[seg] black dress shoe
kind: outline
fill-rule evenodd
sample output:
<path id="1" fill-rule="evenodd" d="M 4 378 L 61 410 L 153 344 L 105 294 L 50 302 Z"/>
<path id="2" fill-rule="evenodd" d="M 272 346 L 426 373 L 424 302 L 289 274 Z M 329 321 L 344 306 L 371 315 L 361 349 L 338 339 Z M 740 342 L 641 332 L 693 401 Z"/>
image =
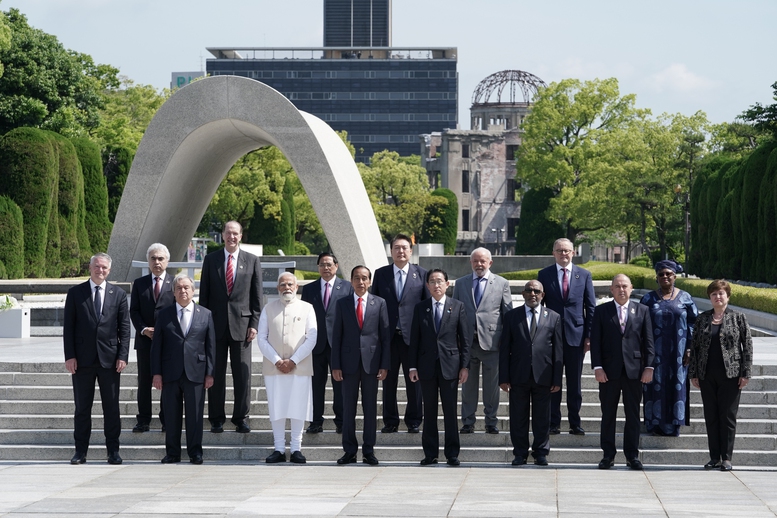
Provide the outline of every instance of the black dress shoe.
<path id="1" fill-rule="evenodd" d="M 236 432 L 239 433 L 249 433 L 251 430 L 246 421 L 241 421 L 240 423 L 236 424 Z"/>
<path id="2" fill-rule="evenodd" d="M 277 463 L 286 462 L 286 457 L 285 452 L 281 452 L 276 450 L 271 455 L 266 458 L 266 463 L 272 464 Z"/>
<path id="3" fill-rule="evenodd" d="M 306 457 L 300 452 L 302 451 L 294 451 L 296 452 L 292 452 L 290 458 L 290 462 L 297 464 L 305 464 L 306 462 Z"/>
<path id="4" fill-rule="evenodd" d="M 82 464 L 86 463 L 86 453 L 78 452 L 76 452 L 72 458 L 71 457 L 70 463 L 74 465 L 78 464 Z"/>
<path id="5" fill-rule="evenodd" d="M 175 463 L 179 463 L 181 460 L 180 456 L 166 455 L 165 456 L 161 461 L 161 463 L 166 464 Z"/>
<path id="6" fill-rule="evenodd" d="M 357 459 L 355 454 L 349 453 L 346 452 L 342 457 L 337 460 L 337 464 L 339 465 L 343 465 L 352 463 L 356 463 Z"/>
<path id="7" fill-rule="evenodd" d="M 551 427 L 549 430 L 549 435 L 556 435 L 560 434 L 560 428 L 558 427 Z"/>
<path id="8" fill-rule="evenodd" d="M 585 431 L 582 427 L 578 426 L 574 427 L 571 427 L 570 431 L 569 433 L 573 435 L 583 436 L 585 435 Z"/>
<path id="9" fill-rule="evenodd" d="M 420 462 L 421 465 L 424 466 L 428 465 L 437 464 L 439 460 L 435 457 L 424 457 Z"/>
<path id="10" fill-rule="evenodd" d="M 534 460 L 534 464 L 540 466 L 546 466 L 549 464 L 545 455 L 537 455 Z"/>
<path id="11" fill-rule="evenodd" d="M 720 469 L 721 465 L 721 461 L 719 460 L 711 460 L 703 466 L 705 470 L 716 469 Z"/>
<path id="12" fill-rule="evenodd" d="M 148 432 L 149 430 L 149 425 L 147 424 L 137 423 L 134 427 L 132 431 L 134 433 L 139 433 Z"/>
<path id="13" fill-rule="evenodd" d="M 486 425 L 486 430 L 485 430 L 487 434 L 498 434 L 499 432 L 499 430 L 497 426 L 495 425 Z"/>
<path id="14" fill-rule="evenodd" d="M 416 434 L 420 433 L 418 432 L 420 431 L 418 426 L 408 426 L 408 433 Z"/>
<path id="15" fill-rule="evenodd" d="M 635 458 L 636 459 L 627 460 L 627 465 L 630 469 L 635 470 L 642 470 L 645 468 L 640 460 Z"/>
<path id="16" fill-rule="evenodd" d="M 463 425 L 459 432 L 461 434 L 470 434 L 474 433 L 474 425 Z"/>
<path id="17" fill-rule="evenodd" d="M 324 428 L 320 425 L 315 425 L 311 424 L 306 430 L 307 435 L 308 434 L 315 434 L 322 433 Z"/>
<path id="18" fill-rule="evenodd" d="M 223 425 L 221 424 L 212 424 L 211 429 L 211 433 L 222 433 L 223 431 Z"/>
<path id="19" fill-rule="evenodd" d="M 729 460 L 723 460 L 721 463 L 720 470 L 723 471 L 730 471 L 734 468 Z"/>
<path id="20" fill-rule="evenodd" d="M 196 454 L 189 459 L 190 463 L 194 464 L 199 465 L 203 463 L 203 458 L 201 454 Z"/>
<path id="21" fill-rule="evenodd" d="M 516 455 L 511 463 L 511 465 L 516 466 L 525 465 L 527 462 L 526 458 L 523 457 L 519 455 Z"/>
<path id="22" fill-rule="evenodd" d="M 112 465 L 119 465 L 123 463 L 122 459 L 119 454 L 117 450 L 108 454 L 107 462 Z"/>
<path id="23" fill-rule="evenodd" d="M 460 464 L 458 457 L 451 457 L 447 459 L 447 464 L 450 466 L 459 466 Z"/>
<path id="24" fill-rule="evenodd" d="M 381 433 L 396 433 L 398 430 L 398 426 L 386 425 L 381 429 Z"/>
<path id="25" fill-rule="evenodd" d="M 608 469 L 614 465 L 614 459 L 604 457 L 599 463 L 598 466 L 599 469 Z"/>
<path id="26" fill-rule="evenodd" d="M 342 434 L 342 426 L 340 425 L 336 425 L 336 429 L 335 430 L 337 434 Z"/>
<path id="27" fill-rule="evenodd" d="M 373 466 L 378 465 L 379 463 L 378 459 L 375 457 L 374 453 L 370 453 L 366 454 L 363 454 L 363 457 L 362 462 Z"/>

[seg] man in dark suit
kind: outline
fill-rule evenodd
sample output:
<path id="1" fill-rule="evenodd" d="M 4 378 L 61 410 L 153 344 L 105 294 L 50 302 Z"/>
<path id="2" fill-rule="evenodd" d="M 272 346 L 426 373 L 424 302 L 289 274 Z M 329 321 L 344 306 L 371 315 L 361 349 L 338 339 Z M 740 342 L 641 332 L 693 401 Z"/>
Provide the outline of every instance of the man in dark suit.
<path id="1" fill-rule="evenodd" d="M 139 433 L 148 432 L 152 413 L 152 399 L 151 394 L 152 382 L 150 353 L 156 319 L 159 311 L 175 302 L 171 278 L 166 273 L 170 255 L 166 245 L 154 242 L 147 250 L 147 259 L 151 273 L 137 279 L 133 282 L 130 300 L 130 316 L 136 332 L 134 346 L 137 357 L 137 400 L 138 406 L 137 423 L 132 432 Z M 160 409 L 159 417 L 163 430 L 165 426 L 164 419 L 164 412 Z"/>
<path id="2" fill-rule="evenodd" d="M 339 298 L 332 335 L 332 377 L 343 384 L 343 448 L 345 453 L 337 462 L 342 465 L 356 462 L 358 443 L 356 436 L 356 412 L 360 386 L 362 406 L 364 416 L 362 454 L 364 463 L 377 466 L 378 460 L 373 453 L 376 439 L 378 381 L 385 380 L 390 364 L 390 341 L 391 337 L 386 302 L 379 297 L 367 293 L 371 280 L 371 272 L 367 267 L 359 265 L 351 271 L 352 296 Z"/>
<path id="3" fill-rule="evenodd" d="M 175 303 L 160 311 L 152 344 L 151 354 L 153 386 L 162 392 L 162 402 L 168 422 L 165 439 L 166 451 L 161 463 L 178 463 L 181 459 L 182 412 L 185 408 L 187 453 L 192 464 L 202 464 L 203 415 L 205 390 L 212 387 L 215 358 L 214 324 L 209 310 L 198 306 L 193 302 L 194 290 L 194 281 L 182 272 L 173 280 Z"/>
<path id="4" fill-rule="evenodd" d="M 624 436 L 624 454 L 631 469 L 640 470 L 644 468 L 639 458 L 640 406 L 644 384 L 652 381 L 654 356 L 653 331 L 648 307 L 630 300 L 632 289 L 631 281 L 626 275 L 620 274 L 614 277 L 610 290 L 614 300 L 599 306 L 594 317 L 591 335 L 591 362 L 599 388 L 599 393 L 602 415 L 600 438 L 603 458 L 597 466 L 601 469 L 608 469 L 613 465 L 616 452 L 615 435 L 617 409 L 622 392 L 625 417 Z"/>
<path id="5" fill-rule="evenodd" d="M 562 353 L 561 320 L 559 315 L 551 309 L 539 307 L 544 294 L 542 284 L 535 280 L 527 283 L 523 291 L 525 304 L 507 313 L 504 319 L 500 348 L 499 384 L 501 389 L 509 393 L 510 417 L 510 432 L 514 456 L 513 465 L 525 465 L 529 451 L 529 424 L 530 406 L 533 437 L 532 452 L 535 465 L 546 466 L 549 451 L 550 395 L 560 390 L 562 375 Z"/>
<path id="6" fill-rule="evenodd" d="M 405 378 L 405 386 L 407 401 L 404 420 L 409 433 L 418 433 L 423 418 L 422 409 L 422 393 L 417 384 L 411 383 L 409 378 L 408 357 L 412 319 L 415 305 L 429 297 L 429 291 L 425 284 L 426 270 L 409 262 L 412 255 L 412 246 L 410 238 L 403 234 L 399 234 L 391 241 L 391 253 L 394 264 L 376 270 L 372 287 L 372 294 L 383 298 L 387 304 L 390 327 L 393 333 L 391 347 L 391 366 L 387 376 L 383 383 L 383 423 L 382 433 L 397 433 L 400 420 L 397 401 L 397 394 L 399 370 L 401 365 Z"/>
<path id="7" fill-rule="evenodd" d="M 121 430 L 119 402 L 120 374 L 127 365 L 130 339 L 130 320 L 126 292 L 107 281 L 111 266 L 111 257 L 104 253 L 98 253 L 90 258 L 90 280 L 68 289 L 64 310 L 63 333 L 65 367 L 72 376 L 75 403 L 74 426 L 75 452 L 70 464 L 85 464 L 91 435 L 91 411 L 95 393 L 95 379 L 99 384 L 103 412 L 108 464 L 121 464 L 122 460 L 119 454 L 119 438 Z"/>
<path id="8" fill-rule="evenodd" d="M 227 355 L 230 357 L 235 399 L 231 421 L 239 434 L 251 432 L 248 423 L 251 395 L 251 344 L 257 334 L 262 295 L 262 274 L 260 260 L 255 256 L 239 248 L 243 228 L 237 221 L 230 221 L 225 226 L 222 235 L 225 245 L 224 249 L 208 254 L 204 259 L 202 267 L 199 304 L 212 312 L 216 335 L 216 359 L 213 385 L 208 392 L 209 419 L 212 433 L 222 433 L 225 420 L 226 373 Z"/>
<path id="9" fill-rule="evenodd" d="M 554 242 L 553 253 L 556 263 L 540 271 L 538 275 L 539 282 L 543 285 L 545 293 L 544 299 L 546 306 L 560 315 L 562 320 L 563 360 L 566 380 L 567 410 L 571 434 L 584 436 L 585 432 L 581 425 L 580 412 L 582 401 L 581 378 L 584 358 L 590 347 L 590 331 L 596 305 L 596 299 L 590 272 L 572 264 L 574 249 L 572 242 L 562 237 Z M 560 433 L 562 391 L 551 394 L 551 435 Z"/>
<path id="10" fill-rule="evenodd" d="M 458 385 L 467 382 L 472 332 L 462 302 L 445 296 L 449 285 L 447 273 L 439 268 L 428 271 L 426 283 L 432 297 L 417 304 L 413 315 L 408 363 L 410 380 L 415 383 L 419 380 L 423 394 L 424 424 L 422 443 L 424 454 L 421 465 L 436 464 L 439 453 L 439 438 L 437 425 L 438 391 L 444 417 L 444 452 L 449 466 L 460 466 L 459 458 L 460 445 L 457 421 L 457 407 Z"/>
<path id="11" fill-rule="evenodd" d="M 335 319 L 335 307 L 338 300 L 352 294 L 351 284 L 347 281 L 337 278 L 338 264 L 336 257 L 330 251 L 319 254 L 317 261 L 320 278 L 304 286 L 302 290 L 302 300 L 311 304 L 315 310 L 318 332 L 316 345 L 313 351 L 313 376 L 312 380 L 313 402 L 313 420 L 305 432 L 313 434 L 323 432 L 323 416 L 326 386 L 329 374 L 331 353 L 332 331 Z M 343 417 L 342 383 L 332 378 L 333 396 L 334 424 L 338 433 L 342 433 Z"/>

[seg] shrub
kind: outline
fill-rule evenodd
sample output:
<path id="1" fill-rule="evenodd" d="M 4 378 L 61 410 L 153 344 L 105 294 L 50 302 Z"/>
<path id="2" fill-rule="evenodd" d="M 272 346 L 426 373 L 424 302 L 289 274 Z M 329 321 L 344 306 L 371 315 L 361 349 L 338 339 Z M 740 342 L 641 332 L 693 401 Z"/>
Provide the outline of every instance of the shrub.
<path id="1" fill-rule="evenodd" d="M 106 178 L 103 173 L 102 161 L 99 148 L 95 143 L 85 137 L 71 140 L 74 146 L 81 165 L 84 179 L 84 223 L 91 249 L 96 252 L 107 251 L 112 229 L 112 225 L 108 217 L 108 194 Z M 91 253 L 86 258 L 87 262 Z"/>
<path id="2" fill-rule="evenodd" d="M 767 168 L 768 157 L 777 146 L 777 142 L 767 141 L 751 153 L 743 164 L 742 172 L 743 176 L 740 221 L 741 229 L 748 229 L 742 233 L 743 247 L 748 253 L 742 255 L 742 277 L 752 281 L 762 281 L 763 277 L 757 267 L 759 256 L 766 251 L 759 249 L 759 193 Z"/>
<path id="3" fill-rule="evenodd" d="M 60 236 L 60 271 L 53 277 L 70 277 L 77 276 L 81 269 L 79 244 L 77 232 L 80 217 L 79 210 L 80 198 L 83 191 L 83 177 L 75 149 L 71 142 L 66 138 L 54 132 L 48 131 L 48 135 L 52 140 L 58 155 L 59 165 L 59 186 L 57 210 L 58 214 L 58 224 Z"/>
<path id="4" fill-rule="evenodd" d="M 639 256 L 632 259 L 629 263 L 630 264 L 647 268 L 650 268 L 652 265 L 651 257 L 648 255 L 643 253 L 643 254 Z"/>
<path id="5" fill-rule="evenodd" d="M 458 202 L 455 193 L 449 189 L 443 188 L 437 188 L 430 195 L 443 198 L 447 200 L 447 204 L 441 206 L 436 204 L 429 206 L 424 217 L 423 229 L 419 236 L 419 242 L 428 243 L 442 243 L 444 246 L 444 253 L 450 255 L 454 254 L 456 246 L 458 225 Z"/>
<path id="6" fill-rule="evenodd" d="M 106 179 L 108 194 L 108 218 L 111 223 L 114 222 L 128 174 L 130 171 L 134 155 L 133 150 L 123 147 L 116 147 L 105 150 L 103 157 L 103 172 Z"/>
<path id="7" fill-rule="evenodd" d="M 3 265 L 3 279 L 16 279 L 24 277 L 24 236 L 22 211 L 13 200 L 5 196 L 0 196 L 0 237 L 0 261 Z"/>
<path id="8" fill-rule="evenodd" d="M 546 254 L 553 249 L 554 241 L 560 236 L 566 235 L 563 228 L 557 223 L 548 219 L 545 214 L 554 195 L 550 188 L 543 189 L 532 189 L 524 194 L 521 206 L 521 218 L 516 231 L 516 254 L 530 255 L 535 254 Z"/>

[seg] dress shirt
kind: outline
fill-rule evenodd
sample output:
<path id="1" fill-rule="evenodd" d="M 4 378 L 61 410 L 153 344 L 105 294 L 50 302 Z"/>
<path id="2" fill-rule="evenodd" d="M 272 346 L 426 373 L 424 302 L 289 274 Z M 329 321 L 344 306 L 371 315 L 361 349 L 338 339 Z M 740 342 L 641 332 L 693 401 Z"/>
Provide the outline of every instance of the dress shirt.
<path id="1" fill-rule="evenodd" d="M 329 284 L 330 300 L 330 304 L 334 288 L 334 282 L 336 278 L 334 277 L 329 281 L 325 281 L 322 277 L 320 282 L 321 290 L 321 296 L 322 304 L 323 306 L 326 290 L 326 285 Z"/>
<path id="2" fill-rule="evenodd" d="M 535 317 L 535 325 L 539 325 L 540 311 L 540 305 L 535 308 L 531 308 L 526 304 L 526 315 L 527 325 L 530 330 L 531 328 L 531 320 Z M 532 311 L 536 311 L 536 315 L 533 314 Z"/>
<path id="3" fill-rule="evenodd" d="M 572 272 L 571 263 L 568 267 L 563 267 L 557 264 L 556 263 L 557 269 L 557 277 L 559 285 L 559 292 L 563 298 L 564 295 L 563 290 L 563 271 L 566 270 L 567 274 L 568 285 L 571 285 L 571 270 Z"/>
<path id="4" fill-rule="evenodd" d="M 187 306 L 182 306 L 176 301 L 176 310 L 179 320 L 179 324 L 181 324 L 182 331 L 185 337 L 187 335 L 190 328 L 193 317 L 193 312 L 195 308 L 194 304 L 191 300 Z M 181 310 L 185 309 L 188 313 L 188 321 L 185 330 L 183 324 L 181 321 Z"/>
<path id="5" fill-rule="evenodd" d="M 239 246 L 236 251 L 231 254 L 234 260 L 233 267 L 233 284 L 236 277 L 238 267 L 238 263 L 237 261 L 239 252 L 240 252 Z M 226 273 L 228 266 L 229 257 L 230 253 L 224 248 L 224 271 L 226 275 Z"/>
<path id="6" fill-rule="evenodd" d="M 98 285 L 93 282 L 90 277 L 89 281 L 91 290 L 91 297 L 92 303 L 94 303 L 95 291 L 95 286 L 100 286 L 101 295 L 100 304 L 101 302 L 100 313 L 101 314 L 104 305 L 106 293 L 106 286 L 107 282 L 105 281 Z"/>

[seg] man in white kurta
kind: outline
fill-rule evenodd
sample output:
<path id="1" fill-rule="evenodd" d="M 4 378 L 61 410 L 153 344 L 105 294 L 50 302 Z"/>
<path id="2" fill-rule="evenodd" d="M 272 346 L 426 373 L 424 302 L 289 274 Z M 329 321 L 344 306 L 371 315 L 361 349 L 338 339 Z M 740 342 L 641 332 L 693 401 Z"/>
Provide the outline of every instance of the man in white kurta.
<path id="1" fill-rule="evenodd" d="M 317 325 L 313 305 L 296 298 L 297 286 L 296 277 L 287 271 L 279 275 L 278 284 L 280 299 L 268 304 L 261 313 L 258 326 L 258 344 L 263 356 L 263 373 L 274 440 L 274 452 L 266 459 L 267 463 L 285 462 L 285 429 L 286 419 L 290 420 L 291 430 L 290 449 L 291 453 L 290 462 L 302 464 L 307 461 L 300 451 L 304 424 L 312 419 L 312 382 L 313 368 L 311 355 L 317 339 Z"/>

